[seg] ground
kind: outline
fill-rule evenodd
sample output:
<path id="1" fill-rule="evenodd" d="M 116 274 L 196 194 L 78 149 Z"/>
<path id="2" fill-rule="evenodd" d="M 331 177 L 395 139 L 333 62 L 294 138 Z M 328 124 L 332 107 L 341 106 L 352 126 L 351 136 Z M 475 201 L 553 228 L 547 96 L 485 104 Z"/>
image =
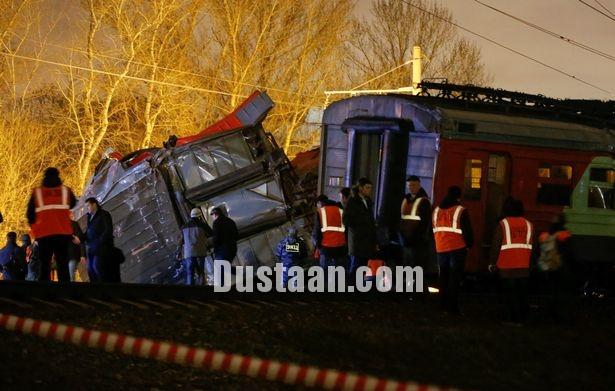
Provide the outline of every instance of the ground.
<path id="1" fill-rule="evenodd" d="M 291 302 L 268 305 L 218 304 L 188 310 L 182 307 L 140 309 L 122 305 L 113 310 L 98 306 L 84 309 L 67 305 L 59 309 L 40 303 L 29 309 L 1 302 L 1 312 L 162 340 L 297 363 L 359 372 L 382 377 L 476 390 L 615 389 L 615 301 L 592 301 L 579 298 L 567 299 L 560 321 L 550 317 L 545 308 L 545 298 L 533 297 L 530 318 L 525 326 L 518 327 L 501 324 L 497 296 L 470 295 L 462 299 L 463 316 L 446 315 L 440 311 L 433 296 L 426 300 L 406 299 L 399 301 L 367 302 L 359 301 L 325 302 L 296 305 Z M 0 375 L 3 390 L 63 388 L 68 389 L 106 390 L 110 388 L 134 390 L 199 389 L 291 389 L 285 385 L 194 369 L 92 350 L 1 330 Z"/>

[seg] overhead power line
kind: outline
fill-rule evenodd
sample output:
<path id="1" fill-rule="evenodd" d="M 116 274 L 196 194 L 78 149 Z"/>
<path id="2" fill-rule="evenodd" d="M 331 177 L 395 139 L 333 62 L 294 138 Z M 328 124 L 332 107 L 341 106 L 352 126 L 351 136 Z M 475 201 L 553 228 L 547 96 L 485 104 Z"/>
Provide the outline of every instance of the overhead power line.
<path id="1" fill-rule="evenodd" d="M 187 75 L 214 80 L 231 84 L 242 85 L 260 89 L 264 89 L 269 91 L 273 91 L 295 95 L 308 97 L 321 98 L 321 95 L 312 95 L 304 94 L 288 90 L 281 89 L 250 83 L 235 81 L 213 76 L 172 68 L 161 66 L 155 66 L 159 69 L 167 71 L 175 72 L 179 74 Z M 69 47 L 62 45 L 53 43 L 45 42 L 31 38 L 21 36 L 16 33 L 12 33 L 20 39 L 48 46 L 51 46 L 67 50 L 88 54 L 86 50 L 77 48 Z M 98 52 L 96 56 L 119 61 L 127 61 L 124 59 L 116 56 L 106 55 Z M 153 68 L 154 65 L 136 61 L 132 61 L 133 64 Z"/>
<path id="2" fill-rule="evenodd" d="M 579 42 L 575 40 L 554 32 L 528 21 L 501 10 L 497 8 L 478 0 L 473 0 L 477 3 L 481 5 L 506 16 L 526 25 L 551 36 L 555 38 L 560 39 L 574 46 L 578 47 L 591 53 L 595 54 L 612 61 L 615 61 L 615 56 L 608 53 L 603 52 L 599 50 Z"/>
<path id="3" fill-rule="evenodd" d="M 612 20 L 613 21 L 615 21 L 615 17 L 612 16 L 604 12 L 588 3 L 583 0 L 577 0 L 580 2 L 590 8 L 608 18 Z"/>
<path id="4" fill-rule="evenodd" d="M 363 86 L 392 72 L 412 62 L 414 60 L 412 59 L 409 60 L 383 73 L 377 76 L 372 78 L 365 82 L 352 88 L 351 91 L 353 91 Z"/>
<path id="5" fill-rule="evenodd" d="M 612 12 L 599 1 L 598 0 L 594 0 L 595 2 L 607 12 L 611 15 L 615 17 L 615 14 Z"/>
<path id="6" fill-rule="evenodd" d="M 468 29 L 454 22 L 436 14 L 405 0 L 401 0 L 401 1 L 414 8 L 422 12 L 430 15 L 462 30 L 480 38 L 531 61 L 549 69 L 573 79 L 581 83 L 598 90 L 610 95 L 613 93 L 598 86 L 567 72 L 539 60 L 530 56 L 510 47 L 500 43 L 483 35 Z"/>
<path id="7" fill-rule="evenodd" d="M 0 54 L 6 56 L 53 65 L 71 69 L 75 69 L 105 75 L 119 77 L 127 79 L 140 81 L 173 87 L 220 95 L 247 98 L 247 95 L 239 94 L 235 94 L 227 92 L 191 86 L 175 83 L 156 80 L 130 75 L 124 75 L 113 72 L 90 68 L 49 60 L 11 53 L 1 51 Z M 302 104 L 295 102 L 290 102 L 277 100 L 276 103 L 291 105 L 308 108 L 312 106 Z"/>

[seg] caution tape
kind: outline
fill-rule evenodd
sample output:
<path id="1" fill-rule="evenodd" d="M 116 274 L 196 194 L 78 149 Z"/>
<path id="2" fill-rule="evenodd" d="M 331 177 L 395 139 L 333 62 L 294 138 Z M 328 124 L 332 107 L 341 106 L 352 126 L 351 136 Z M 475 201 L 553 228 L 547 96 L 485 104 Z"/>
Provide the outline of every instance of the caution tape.
<path id="1" fill-rule="evenodd" d="M 301 385 L 328 389 L 362 391 L 400 391 L 405 390 L 422 391 L 453 390 L 437 386 L 383 379 L 347 372 L 303 366 L 292 363 L 282 362 L 187 346 L 95 330 L 10 315 L 0 313 L 0 327 L 27 335 L 53 339 L 62 342 L 119 353 L 210 370 L 225 372 L 294 385 Z"/>

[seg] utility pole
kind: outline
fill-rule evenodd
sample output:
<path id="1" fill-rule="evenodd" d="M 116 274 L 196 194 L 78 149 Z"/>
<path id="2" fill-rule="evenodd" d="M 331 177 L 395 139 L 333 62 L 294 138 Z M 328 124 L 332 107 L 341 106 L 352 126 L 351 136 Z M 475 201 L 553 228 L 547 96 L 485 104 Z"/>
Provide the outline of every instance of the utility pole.
<path id="1" fill-rule="evenodd" d="M 422 71 L 421 54 L 421 50 L 420 46 L 414 46 L 412 51 L 413 55 L 412 64 L 412 94 L 417 95 L 421 93 L 421 89 L 417 86 L 422 82 Z"/>
<path id="2" fill-rule="evenodd" d="M 402 87 L 395 89 L 365 90 L 360 90 L 355 87 L 355 89 L 340 91 L 325 91 L 326 98 L 324 107 L 328 106 L 331 95 L 348 95 L 352 96 L 366 94 L 406 93 L 417 95 L 423 91 L 419 86 L 422 79 L 422 68 L 421 57 L 422 55 L 420 46 L 414 46 L 412 52 L 412 58 L 404 63 L 358 86 L 359 87 L 379 78 L 405 65 L 412 63 L 412 85 L 407 87 Z"/>

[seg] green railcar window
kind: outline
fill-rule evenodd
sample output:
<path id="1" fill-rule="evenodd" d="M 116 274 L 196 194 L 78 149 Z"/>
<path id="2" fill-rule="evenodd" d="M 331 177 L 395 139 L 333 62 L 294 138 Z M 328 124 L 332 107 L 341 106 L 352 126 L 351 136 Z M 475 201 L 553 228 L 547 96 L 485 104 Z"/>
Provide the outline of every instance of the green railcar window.
<path id="1" fill-rule="evenodd" d="M 594 185 L 590 185 L 588 193 L 588 208 L 609 209 L 615 209 L 615 191 L 613 187 L 600 186 Z"/>
<path id="2" fill-rule="evenodd" d="M 606 168 L 590 168 L 590 183 L 588 191 L 588 208 L 607 209 L 615 209 L 615 170 Z"/>
<path id="3" fill-rule="evenodd" d="M 615 170 L 613 169 L 595 168 L 591 168 L 590 173 L 590 181 L 599 182 L 603 182 L 607 183 L 611 185 L 615 185 Z"/>

